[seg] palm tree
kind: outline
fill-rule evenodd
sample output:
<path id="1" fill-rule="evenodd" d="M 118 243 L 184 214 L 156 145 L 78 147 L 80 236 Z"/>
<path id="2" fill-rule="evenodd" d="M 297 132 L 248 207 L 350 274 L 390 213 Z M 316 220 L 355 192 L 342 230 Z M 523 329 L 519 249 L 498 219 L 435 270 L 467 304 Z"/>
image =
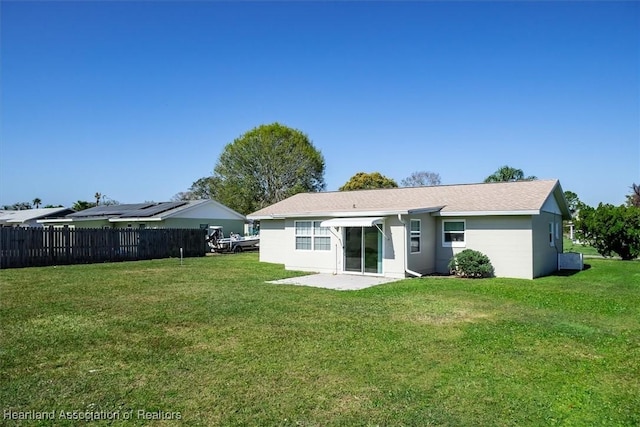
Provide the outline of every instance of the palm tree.
<path id="1" fill-rule="evenodd" d="M 37 209 L 39 208 L 41 203 L 42 203 L 41 199 L 36 197 L 37 198 L 34 198 L 32 202 L 35 208 Z"/>
<path id="2" fill-rule="evenodd" d="M 501 182 L 522 181 L 526 181 L 535 180 L 538 178 L 534 176 L 525 177 L 522 169 L 518 169 L 505 165 L 500 168 L 495 172 L 484 180 L 485 183 L 492 182 Z"/>
<path id="3" fill-rule="evenodd" d="M 96 200 L 96 206 L 100 204 L 100 199 L 102 198 L 102 194 L 98 192 L 96 192 L 94 196 Z"/>

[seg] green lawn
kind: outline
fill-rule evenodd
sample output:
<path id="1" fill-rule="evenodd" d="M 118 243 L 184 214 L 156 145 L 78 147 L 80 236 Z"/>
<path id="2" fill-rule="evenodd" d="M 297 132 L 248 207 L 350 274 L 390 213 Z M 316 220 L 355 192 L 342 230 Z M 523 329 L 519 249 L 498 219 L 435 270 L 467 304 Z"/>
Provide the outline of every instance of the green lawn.
<path id="1" fill-rule="evenodd" d="M 570 239 L 564 238 L 563 242 L 563 246 L 564 252 L 575 252 L 582 253 L 583 255 L 600 257 L 603 256 L 599 254 L 595 248 L 577 243 L 572 242 Z"/>
<path id="2" fill-rule="evenodd" d="M 449 278 L 411 279 L 354 292 L 264 284 L 265 280 L 294 276 L 279 266 L 258 263 L 256 253 L 188 259 L 182 267 L 178 260 L 168 260 L 7 270 L 0 271 L 0 405 L 4 416 L 30 410 L 35 415 L 54 411 L 55 421 L 25 421 L 22 425 L 78 425 L 78 421 L 61 419 L 60 411 L 79 418 L 87 413 L 121 418 L 90 425 L 147 425 L 152 416 L 179 419 L 159 421 L 157 425 L 408 426 L 457 426 L 640 425 L 640 263 L 590 258 L 591 268 L 573 275 L 542 278 L 533 281 L 505 279 L 464 280 Z M 20 425 L 20 421 L 3 420 L 0 425 Z"/>

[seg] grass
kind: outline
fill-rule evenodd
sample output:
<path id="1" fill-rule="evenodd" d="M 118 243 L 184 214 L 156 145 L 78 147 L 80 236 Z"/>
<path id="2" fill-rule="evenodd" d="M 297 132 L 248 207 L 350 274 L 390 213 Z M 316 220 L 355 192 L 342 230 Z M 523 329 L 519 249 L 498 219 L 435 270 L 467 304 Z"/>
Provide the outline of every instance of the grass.
<path id="1" fill-rule="evenodd" d="M 583 255 L 600 257 L 603 256 L 599 254 L 596 249 L 590 246 L 584 245 L 578 243 L 574 243 L 571 239 L 564 238 L 563 242 L 563 246 L 564 252 L 576 252 L 584 254 Z"/>
<path id="2" fill-rule="evenodd" d="M 569 276 L 552 276 L 531 281 L 508 279 L 467 280 L 448 278 L 411 279 L 354 292 L 265 284 L 265 280 L 294 276 L 279 266 L 258 263 L 256 253 L 187 259 L 184 266 L 172 260 L 6 270 L 0 271 L 0 399 L 2 411 L 55 412 L 56 421 L 2 421 L 3 425 L 76 425 L 78 420 L 65 420 L 60 414 L 117 414 L 121 419 L 96 421 L 91 425 L 147 425 L 150 417 L 173 418 L 154 422 L 161 425 L 391 426 L 436 425 L 441 426 L 640 425 L 640 263 L 590 258 L 591 269 Z"/>

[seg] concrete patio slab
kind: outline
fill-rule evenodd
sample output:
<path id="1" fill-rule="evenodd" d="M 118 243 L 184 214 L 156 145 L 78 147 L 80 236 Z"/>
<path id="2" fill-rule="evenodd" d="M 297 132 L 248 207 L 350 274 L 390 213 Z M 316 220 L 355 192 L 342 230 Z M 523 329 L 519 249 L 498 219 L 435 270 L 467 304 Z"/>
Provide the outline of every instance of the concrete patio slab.
<path id="1" fill-rule="evenodd" d="M 273 284 L 283 284 L 314 287 L 338 290 L 358 290 L 400 280 L 402 279 L 369 276 L 340 274 L 335 275 L 331 274 L 314 274 L 310 275 L 266 282 Z"/>

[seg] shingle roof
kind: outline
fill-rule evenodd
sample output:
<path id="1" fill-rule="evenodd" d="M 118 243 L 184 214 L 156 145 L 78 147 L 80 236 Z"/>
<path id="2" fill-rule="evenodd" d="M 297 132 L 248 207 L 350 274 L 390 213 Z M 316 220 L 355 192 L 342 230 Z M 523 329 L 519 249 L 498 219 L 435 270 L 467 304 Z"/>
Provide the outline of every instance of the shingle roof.
<path id="1" fill-rule="evenodd" d="M 433 186 L 335 192 L 309 193 L 301 193 L 248 215 L 251 219 L 264 219 L 275 217 L 356 215 L 371 212 L 403 213 L 430 209 L 445 214 L 482 212 L 490 213 L 521 212 L 540 211 L 551 192 L 561 192 L 558 180 L 535 180 L 529 181 Z M 562 201 L 561 209 L 568 215 L 563 197 L 559 197 Z"/>

